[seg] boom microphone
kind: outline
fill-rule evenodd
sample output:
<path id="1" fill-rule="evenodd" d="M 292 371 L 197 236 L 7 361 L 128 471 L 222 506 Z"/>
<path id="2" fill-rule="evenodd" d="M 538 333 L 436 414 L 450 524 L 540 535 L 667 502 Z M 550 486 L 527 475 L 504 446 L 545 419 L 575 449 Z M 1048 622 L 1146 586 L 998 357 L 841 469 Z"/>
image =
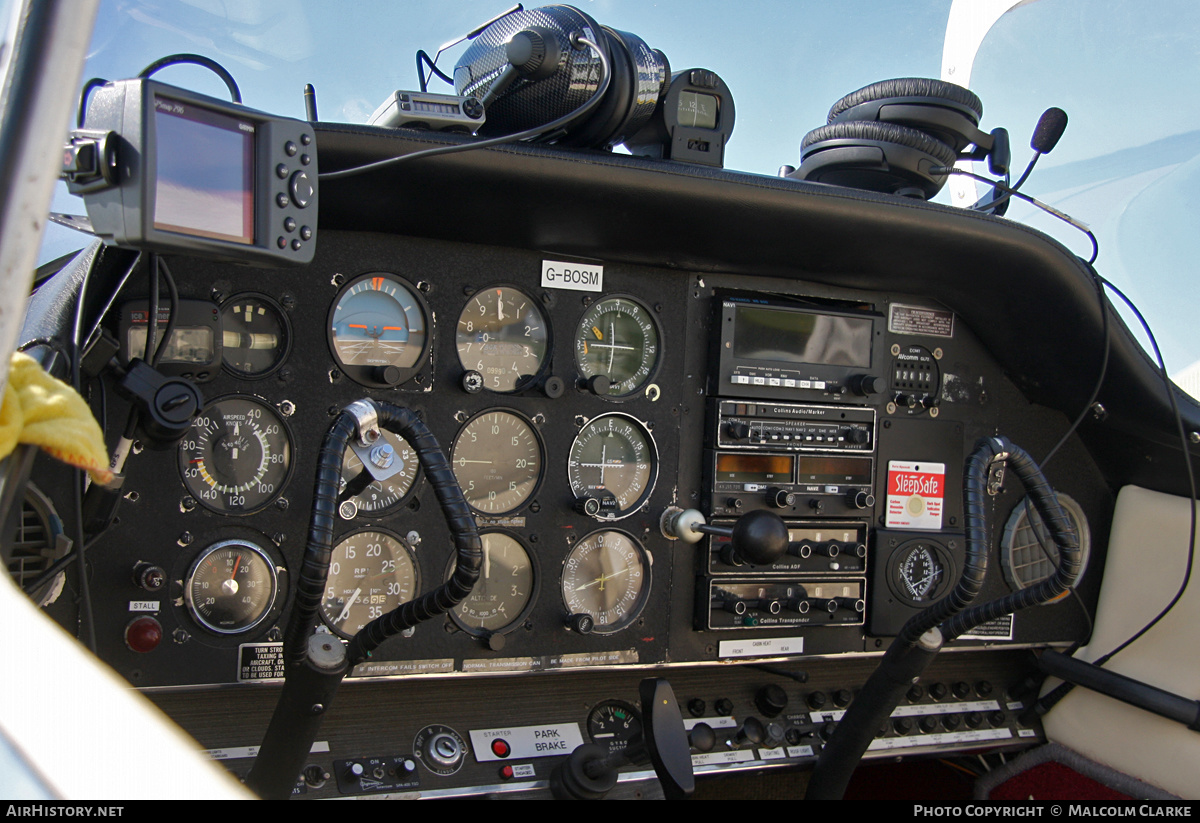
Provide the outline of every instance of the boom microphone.
<path id="1" fill-rule="evenodd" d="M 1061 108 L 1053 107 L 1048 109 L 1043 113 L 1038 122 L 1030 144 L 1031 148 L 1040 154 L 1049 154 L 1057 144 L 1065 130 L 1068 120 L 1067 114 Z"/>

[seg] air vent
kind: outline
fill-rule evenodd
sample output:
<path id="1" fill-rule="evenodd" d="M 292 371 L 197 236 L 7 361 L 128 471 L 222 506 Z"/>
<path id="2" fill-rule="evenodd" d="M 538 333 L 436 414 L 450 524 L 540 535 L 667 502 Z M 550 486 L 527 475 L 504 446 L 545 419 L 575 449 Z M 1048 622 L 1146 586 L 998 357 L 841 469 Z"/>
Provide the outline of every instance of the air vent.
<path id="1" fill-rule="evenodd" d="M 1001 541 L 1001 564 L 1006 581 L 1013 590 L 1028 588 L 1050 577 L 1057 567 L 1059 554 L 1040 516 L 1027 496 L 1014 509 L 1006 523 Z M 1060 492 L 1057 496 L 1079 541 L 1081 552 L 1081 569 L 1086 571 L 1090 550 L 1090 531 L 1086 517 L 1078 503 L 1069 496 Z"/>
<path id="2" fill-rule="evenodd" d="M 27 488 L 19 523 L 5 557 L 9 573 L 22 588 L 36 579 L 49 568 L 52 563 L 65 555 L 70 542 L 64 537 L 62 523 L 49 499 L 31 484 Z M 33 599 L 43 606 L 53 602 L 61 591 L 63 575 L 59 574 L 53 581 L 44 585 L 36 592 L 32 593 Z"/>

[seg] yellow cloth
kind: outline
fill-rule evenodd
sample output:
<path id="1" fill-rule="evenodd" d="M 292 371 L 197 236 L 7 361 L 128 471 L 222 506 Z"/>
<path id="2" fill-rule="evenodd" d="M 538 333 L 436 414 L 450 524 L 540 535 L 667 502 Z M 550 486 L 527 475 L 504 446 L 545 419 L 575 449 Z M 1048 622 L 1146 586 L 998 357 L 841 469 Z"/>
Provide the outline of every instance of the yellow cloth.
<path id="1" fill-rule="evenodd" d="M 96 482 L 107 483 L 113 478 L 108 466 L 108 456 L 101 430 L 85 400 L 67 384 L 47 374 L 35 360 L 21 352 L 13 352 L 8 378 L 0 408 L 0 458 L 6 457 L 21 443 L 36 445 L 56 458 L 79 468 L 86 469 Z"/>

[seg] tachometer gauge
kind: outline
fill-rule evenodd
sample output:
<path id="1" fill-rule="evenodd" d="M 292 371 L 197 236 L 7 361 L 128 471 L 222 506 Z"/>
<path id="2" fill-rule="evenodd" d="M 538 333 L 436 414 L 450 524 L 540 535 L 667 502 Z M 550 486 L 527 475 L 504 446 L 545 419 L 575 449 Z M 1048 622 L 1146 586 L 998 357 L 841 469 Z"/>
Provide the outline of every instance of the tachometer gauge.
<path id="1" fill-rule="evenodd" d="M 953 558 L 943 546 L 933 540 L 915 539 L 903 544 L 893 552 L 888 562 L 888 584 L 894 594 L 901 600 L 909 605 L 920 606 L 930 604 L 945 595 L 951 583 L 957 577 Z"/>
<path id="2" fill-rule="evenodd" d="M 593 633 L 610 634 L 627 627 L 638 617 L 648 598 L 651 584 L 649 557 L 639 542 L 624 532 L 613 530 L 592 532 L 575 544 L 564 563 L 561 583 L 563 600 L 570 615 L 587 614 L 594 622 Z"/>
<path id="3" fill-rule="evenodd" d="M 240 540 L 227 540 L 215 544 L 204 550 L 193 563 L 184 584 L 184 593 L 188 609 L 194 619 L 206 629 L 219 634 L 234 634 L 248 631 L 262 622 L 273 606 L 277 593 L 277 577 L 273 563 L 261 548 L 249 542 Z"/>
<path id="4" fill-rule="evenodd" d="M 482 376 L 484 388 L 499 393 L 516 391 L 526 387 L 537 377 L 544 363 L 549 346 L 550 327 L 536 301 L 513 287 L 494 286 L 478 291 L 464 306 L 457 323 L 455 341 L 460 361 L 464 369 L 476 371 Z"/>
<path id="5" fill-rule="evenodd" d="M 332 306 L 329 319 L 329 342 L 335 358 L 346 374 L 359 383 L 374 387 L 389 387 L 405 382 L 420 370 L 428 349 L 428 315 L 423 300 L 405 281 L 393 274 L 375 272 L 356 277 L 342 288 Z"/>
<path id="6" fill-rule="evenodd" d="M 498 515 L 516 510 L 531 498 L 539 484 L 543 462 L 543 451 L 540 437 L 532 425 L 515 413 L 502 410 L 487 410 L 468 420 L 456 438 L 451 450 L 452 468 L 467 501 L 475 510 L 488 515 Z"/>
<path id="7" fill-rule="evenodd" d="M 291 441 L 286 425 L 273 408 L 257 398 L 234 395 L 214 401 L 195 419 L 187 435 L 180 443 L 179 465 L 185 489 L 205 507 L 221 514 L 250 514 L 264 508 L 278 495 L 289 476 L 291 468 Z"/>
<path id="8" fill-rule="evenodd" d="M 419 569 L 410 551 L 398 538 L 384 531 L 370 530 L 355 533 L 343 538 L 333 550 L 321 611 L 326 622 L 335 633 L 347 639 L 352 637 L 368 623 L 413 598 L 419 590 Z"/>
<path id="9" fill-rule="evenodd" d="M 222 334 L 222 357 L 225 368 L 237 376 L 255 378 L 267 376 L 280 366 L 287 355 L 290 343 L 290 325 L 282 309 L 271 299 L 263 295 L 247 293 L 233 296 L 223 304 L 221 310 Z"/>
<path id="10" fill-rule="evenodd" d="M 601 392 L 601 396 L 626 397 L 641 389 L 652 377 L 660 358 L 660 333 L 652 315 L 642 304 L 629 297 L 610 297 L 594 303 L 584 314 L 577 329 L 574 344 L 576 365 L 585 381 L 597 376 L 607 378 L 609 384 L 607 392 Z"/>
<path id="11" fill-rule="evenodd" d="M 466 632 L 476 635 L 489 635 L 506 629 L 519 623 L 532 604 L 536 584 L 533 563 L 527 550 L 521 542 L 507 533 L 493 531 L 481 533 L 483 556 L 480 576 L 471 593 L 450 613 L 454 622 Z M 453 573 L 454 565 L 452 560 L 446 577 Z"/>
<path id="12" fill-rule="evenodd" d="M 568 480 L 580 511 L 601 520 L 617 520 L 631 515 L 643 505 L 653 491 L 658 471 L 658 456 L 654 440 L 644 425 L 630 416 L 618 412 L 596 417 L 584 425 L 572 444 L 568 458 Z"/>
<path id="13" fill-rule="evenodd" d="M 420 468 L 416 452 L 402 437 L 389 431 L 381 430 L 382 438 L 371 447 L 366 464 L 351 445 L 344 450 L 337 501 L 339 515 L 346 520 L 352 520 L 360 514 L 372 517 L 381 517 L 393 512 L 402 505 L 413 488 Z"/>

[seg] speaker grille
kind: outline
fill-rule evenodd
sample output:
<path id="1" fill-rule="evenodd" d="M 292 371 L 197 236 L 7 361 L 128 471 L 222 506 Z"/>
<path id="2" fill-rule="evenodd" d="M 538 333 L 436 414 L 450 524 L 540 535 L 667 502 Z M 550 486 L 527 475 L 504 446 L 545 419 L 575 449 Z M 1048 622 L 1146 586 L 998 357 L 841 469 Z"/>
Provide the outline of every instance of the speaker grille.
<path id="1" fill-rule="evenodd" d="M 1028 588 L 1050 577 L 1057 567 L 1059 554 L 1040 516 L 1027 496 L 1014 509 L 1007 521 L 1001 541 L 1001 564 L 1006 581 L 1013 590 Z M 1064 493 L 1058 493 L 1058 498 L 1079 541 L 1081 552 L 1081 576 L 1086 570 L 1090 552 L 1090 530 L 1082 509 L 1074 499 Z"/>

